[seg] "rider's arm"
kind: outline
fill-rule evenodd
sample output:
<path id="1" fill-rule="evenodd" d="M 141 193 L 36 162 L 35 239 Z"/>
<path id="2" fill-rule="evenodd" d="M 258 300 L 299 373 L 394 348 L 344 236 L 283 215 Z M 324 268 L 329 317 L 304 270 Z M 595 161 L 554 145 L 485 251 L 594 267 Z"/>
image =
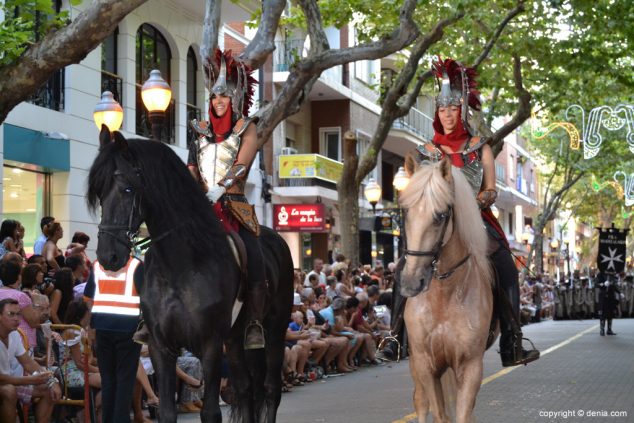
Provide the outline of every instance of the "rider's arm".
<path id="1" fill-rule="evenodd" d="M 491 148 L 488 144 L 484 144 L 481 148 L 481 161 L 483 168 L 483 178 L 480 192 L 478 194 L 477 199 L 481 208 L 486 208 L 491 206 L 495 201 L 497 197 L 495 171 L 495 166 L 493 153 Z"/>

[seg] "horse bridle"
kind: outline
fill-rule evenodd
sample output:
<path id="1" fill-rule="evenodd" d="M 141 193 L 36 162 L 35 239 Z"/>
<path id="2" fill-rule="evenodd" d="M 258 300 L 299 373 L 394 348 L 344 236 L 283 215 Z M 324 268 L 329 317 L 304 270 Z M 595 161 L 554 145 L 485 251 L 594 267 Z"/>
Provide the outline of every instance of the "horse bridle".
<path id="1" fill-rule="evenodd" d="M 130 249 L 134 248 L 136 239 L 140 230 L 132 228 L 134 216 L 136 210 L 140 215 L 141 211 L 141 200 L 140 195 L 135 189 L 133 198 L 133 202 L 128 219 L 127 225 L 105 225 L 100 223 L 98 226 L 98 235 L 105 234 L 109 235 L 119 242 L 123 243 L 126 247 Z M 120 175 L 125 175 L 125 173 L 117 169 L 114 173 L 115 176 Z M 126 237 L 119 236 L 119 231 L 121 231 L 126 230 Z M 140 176 L 140 170 L 136 168 L 136 175 Z"/>
<path id="2" fill-rule="evenodd" d="M 450 220 L 453 215 L 453 206 L 449 205 L 446 211 L 442 212 L 439 216 L 443 219 L 443 226 L 438 239 L 431 250 L 424 251 L 405 249 L 403 251 L 403 255 L 405 259 L 409 256 L 422 257 L 431 256 L 432 260 L 431 265 L 433 278 L 440 280 L 449 278 L 452 274 L 470 258 L 470 254 L 468 254 L 448 271 L 437 275 L 439 259 L 443 248 L 444 247 L 443 242 L 448 226 Z"/>

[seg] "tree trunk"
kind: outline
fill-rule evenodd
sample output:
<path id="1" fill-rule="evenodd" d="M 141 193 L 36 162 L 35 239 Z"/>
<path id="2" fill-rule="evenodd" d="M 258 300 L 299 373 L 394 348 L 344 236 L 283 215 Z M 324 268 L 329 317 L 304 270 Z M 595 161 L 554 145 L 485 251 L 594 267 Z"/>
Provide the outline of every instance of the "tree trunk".
<path id="1" fill-rule="evenodd" d="M 359 212 L 359 192 L 360 186 L 355 183 L 355 175 L 357 171 L 358 163 L 358 157 L 356 151 L 356 147 L 357 141 L 354 132 L 349 131 L 345 133 L 343 147 L 344 169 L 342 177 L 337 186 L 339 200 L 339 204 L 341 236 L 341 242 L 343 253 L 346 258 L 350 259 L 352 268 L 358 267 L 359 261 L 359 238 L 358 234 Z"/>
<path id="2" fill-rule="evenodd" d="M 41 41 L 29 47 L 19 60 L 14 64 L 0 68 L 0 124 L 2 124 L 11 110 L 20 103 L 27 100 L 39 87 L 47 81 L 54 72 L 68 65 L 80 62 L 106 38 L 129 13 L 148 0 L 100 0 L 92 3 L 67 26 L 56 31 L 49 32 Z"/>

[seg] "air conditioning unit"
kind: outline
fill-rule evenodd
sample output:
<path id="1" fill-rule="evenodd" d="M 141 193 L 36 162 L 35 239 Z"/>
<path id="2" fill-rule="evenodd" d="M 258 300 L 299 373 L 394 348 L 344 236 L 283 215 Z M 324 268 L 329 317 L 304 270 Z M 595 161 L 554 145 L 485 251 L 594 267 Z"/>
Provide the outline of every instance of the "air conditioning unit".
<path id="1" fill-rule="evenodd" d="M 281 155 L 291 155 L 296 154 L 298 153 L 297 149 L 290 147 L 283 147 L 281 150 Z"/>

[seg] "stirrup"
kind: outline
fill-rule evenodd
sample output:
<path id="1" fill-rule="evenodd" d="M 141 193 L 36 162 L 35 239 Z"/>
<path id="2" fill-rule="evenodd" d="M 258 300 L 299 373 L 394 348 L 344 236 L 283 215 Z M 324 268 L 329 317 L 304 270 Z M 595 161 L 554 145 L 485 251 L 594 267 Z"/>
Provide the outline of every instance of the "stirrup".
<path id="1" fill-rule="evenodd" d="M 396 334 L 395 336 L 391 330 L 388 335 L 383 338 L 380 342 L 378 346 L 378 350 L 382 352 L 384 344 L 387 341 L 394 341 L 397 345 L 396 363 L 400 362 L 401 354 L 401 344 L 398 340 Z"/>
<path id="2" fill-rule="evenodd" d="M 245 327 L 243 346 L 245 350 L 260 349 L 265 348 L 264 328 L 263 327 L 259 320 L 253 320 Z M 254 339 L 249 339 L 249 335 L 255 330 L 258 330 L 259 333 L 255 336 L 259 335 L 260 339 L 252 340 Z"/>
<path id="3" fill-rule="evenodd" d="M 133 335 L 132 340 L 136 343 L 142 345 L 147 345 L 149 341 L 149 336 L 150 336 L 148 328 L 143 319 L 138 323 L 137 329 Z"/>

